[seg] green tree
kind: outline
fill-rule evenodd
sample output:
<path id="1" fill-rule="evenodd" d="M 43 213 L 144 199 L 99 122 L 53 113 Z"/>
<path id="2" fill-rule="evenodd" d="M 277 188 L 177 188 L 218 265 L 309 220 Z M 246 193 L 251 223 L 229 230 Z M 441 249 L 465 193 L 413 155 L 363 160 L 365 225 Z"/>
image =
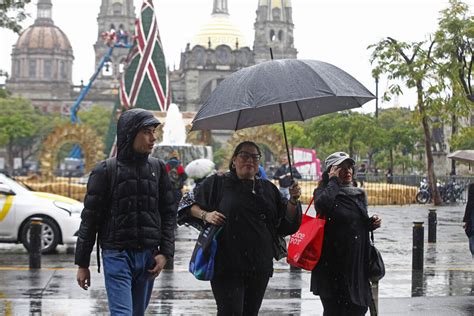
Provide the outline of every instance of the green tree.
<path id="1" fill-rule="evenodd" d="M 4 99 L 10 97 L 11 95 L 11 94 L 8 90 L 4 89 L 0 89 L 0 99 Z"/>
<path id="2" fill-rule="evenodd" d="M 0 4 L 0 28 L 6 28 L 11 30 L 17 33 L 21 32 L 22 28 L 20 24 L 28 15 L 25 11 L 25 5 L 31 2 L 31 0 L 3 0 Z"/>
<path id="3" fill-rule="evenodd" d="M 6 146 L 7 156 L 7 165 L 10 172 L 13 170 L 13 157 L 21 157 L 23 161 L 36 154 L 40 148 L 40 140 L 51 131 L 52 128 L 58 124 L 62 120 L 57 116 L 47 115 L 43 115 L 33 108 L 29 100 L 14 98 L 0 98 L 0 146 Z"/>
<path id="4" fill-rule="evenodd" d="M 436 184 L 436 176 L 434 172 L 434 165 L 431 143 L 430 120 L 430 115 L 436 114 L 435 110 L 439 108 L 439 89 L 431 84 L 432 80 L 437 75 L 433 73 L 434 65 L 431 56 L 434 43 L 418 42 L 409 43 L 399 41 L 390 37 L 388 37 L 368 47 L 373 50 L 370 61 L 376 65 L 373 71 L 374 75 L 386 74 L 389 81 L 403 81 L 408 88 L 415 88 L 417 97 L 416 106 L 417 114 L 416 116 L 423 129 L 425 151 L 427 163 L 427 169 L 428 177 L 433 194 L 433 198 L 435 205 L 441 204 L 440 196 Z M 384 95 L 385 99 L 389 100 L 391 95 L 396 94 L 401 94 L 402 90 L 399 84 L 392 84 Z"/>
<path id="5" fill-rule="evenodd" d="M 353 157 L 361 157 L 366 155 L 369 150 L 367 143 L 371 140 L 371 134 L 376 130 L 374 119 L 369 115 L 356 112 L 346 111 L 338 113 L 333 113 L 314 118 L 307 123 L 304 129 L 306 137 L 313 142 L 321 156 L 326 156 L 335 151 L 345 151 Z"/>
<path id="6" fill-rule="evenodd" d="M 453 150 L 473 149 L 474 147 L 474 127 L 470 126 L 472 127 L 465 127 L 460 129 L 459 133 L 454 136 L 451 140 L 451 145 Z"/>
<path id="7" fill-rule="evenodd" d="M 473 66 L 473 54 L 474 20 L 473 15 L 469 16 L 469 6 L 458 0 L 450 0 L 450 6 L 441 12 L 438 29 L 435 34 L 435 39 L 434 56 L 438 74 L 438 85 L 445 91 L 446 95 L 443 105 L 446 111 L 441 111 L 444 121 L 450 121 L 452 134 L 451 146 L 456 137 L 459 129 L 459 117 L 463 116 L 465 117 L 472 113 L 474 106 L 474 98 L 473 87 L 471 82 Z M 452 164 L 452 174 L 456 173 L 455 162 L 453 159 Z"/>
<path id="8" fill-rule="evenodd" d="M 384 167 L 388 167 L 393 170 L 400 165 L 403 173 L 409 167 L 416 167 L 416 162 L 408 156 L 412 156 L 417 153 L 416 144 L 422 141 L 423 135 L 418 125 L 413 119 L 413 112 L 406 108 L 392 108 L 381 110 L 379 117 L 377 122 L 383 133 L 380 146 L 382 149 L 378 157 L 384 161 Z"/>
<path id="9" fill-rule="evenodd" d="M 287 136 L 288 144 L 290 148 L 294 147 L 313 148 L 314 144 L 309 137 L 305 133 L 305 124 L 301 122 L 289 122 L 285 124 Z M 283 140 L 283 133 L 282 124 L 278 123 L 271 126 L 279 136 L 280 134 Z"/>
<path id="10" fill-rule="evenodd" d="M 461 1 L 457 0 L 449 0 L 450 6 L 441 12 L 438 28 L 435 34 L 434 58 L 436 59 L 437 68 L 441 85 L 448 83 L 451 95 L 451 103 L 457 106 L 466 104 L 466 99 L 474 103 L 474 97 L 473 86 L 471 82 L 473 67 L 473 58 L 474 18 L 469 12 L 469 6 Z M 461 110 L 468 111 L 467 106 Z"/>
<path id="11" fill-rule="evenodd" d="M 112 112 L 112 108 L 107 108 L 103 106 L 98 105 L 94 105 L 88 110 L 82 110 L 78 112 L 78 116 L 81 122 L 89 125 L 92 129 L 96 131 L 97 135 L 101 138 L 105 146 L 105 142 L 109 125 L 110 119 Z"/>

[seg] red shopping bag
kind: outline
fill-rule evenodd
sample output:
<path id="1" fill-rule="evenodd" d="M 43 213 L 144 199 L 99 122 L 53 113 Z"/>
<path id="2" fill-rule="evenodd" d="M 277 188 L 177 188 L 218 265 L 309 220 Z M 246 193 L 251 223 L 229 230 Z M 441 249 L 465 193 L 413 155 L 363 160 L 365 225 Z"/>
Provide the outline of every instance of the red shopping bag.
<path id="1" fill-rule="evenodd" d="M 302 223 L 298 231 L 291 236 L 288 247 L 287 263 L 293 266 L 302 268 L 309 271 L 313 270 L 320 258 L 323 244 L 324 228 L 326 221 L 325 219 L 319 216 L 313 217 L 306 215 L 314 199 L 312 199 L 305 212 L 302 219 Z"/>

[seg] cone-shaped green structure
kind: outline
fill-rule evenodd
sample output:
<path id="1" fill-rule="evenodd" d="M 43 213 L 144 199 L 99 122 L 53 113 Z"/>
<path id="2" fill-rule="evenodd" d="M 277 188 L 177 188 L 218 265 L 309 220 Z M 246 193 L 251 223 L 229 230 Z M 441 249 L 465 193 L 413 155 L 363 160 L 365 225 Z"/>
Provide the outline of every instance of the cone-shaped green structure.
<path id="1" fill-rule="evenodd" d="M 152 0 L 144 0 L 142 6 L 140 16 L 136 23 L 134 42 L 126 60 L 126 66 L 120 84 L 119 100 L 115 104 L 111 119 L 108 133 L 106 146 L 107 154 L 114 156 L 114 143 L 116 132 L 117 117 L 118 111 L 124 111 L 130 108 L 137 107 L 157 111 L 166 111 L 170 102 L 169 81 L 164 54 L 160 37 L 154 8 Z"/>

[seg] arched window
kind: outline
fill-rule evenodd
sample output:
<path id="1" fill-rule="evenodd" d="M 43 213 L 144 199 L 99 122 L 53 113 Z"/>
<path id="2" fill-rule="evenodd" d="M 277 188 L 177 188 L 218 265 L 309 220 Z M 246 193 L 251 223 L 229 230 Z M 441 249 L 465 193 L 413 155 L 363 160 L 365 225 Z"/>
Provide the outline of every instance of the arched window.
<path id="1" fill-rule="evenodd" d="M 119 73 L 123 73 L 125 69 L 125 63 L 126 59 L 125 57 L 120 60 L 119 69 Z"/>
<path id="2" fill-rule="evenodd" d="M 29 60 L 29 69 L 28 73 L 30 78 L 36 78 L 36 60 Z"/>
<path id="3" fill-rule="evenodd" d="M 280 42 L 283 41 L 283 32 L 281 29 L 278 33 L 278 39 Z"/>
<path id="4" fill-rule="evenodd" d="M 272 30 L 271 29 L 269 38 L 271 42 L 275 41 L 276 39 L 275 32 L 276 31 Z"/>
<path id="5" fill-rule="evenodd" d="M 16 60 L 14 64 L 14 74 L 18 77 L 22 76 L 21 75 L 21 67 L 20 60 Z"/>
<path id="6" fill-rule="evenodd" d="M 46 79 L 51 79 L 52 75 L 52 60 L 44 60 L 43 63 L 43 77 Z"/>
<path id="7" fill-rule="evenodd" d="M 64 80 L 67 79 L 66 63 L 63 61 L 61 61 L 60 64 L 60 79 Z"/>
<path id="8" fill-rule="evenodd" d="M 105 61 L 103 68 L 102 67 L 102 72 L 103 76 L 104 76 L 108 77 L 113 75 L 113 63 L 110 61 L 106 62 Z"/>
<path id="9" fill-rule="evenodd" d="M 213 89 L 213 80 L 212 80 L 208 82 L 204 88 L 201 93 L 200 99 L 200 103 L 204 103 L 207 100 L 211 93 Z"/>

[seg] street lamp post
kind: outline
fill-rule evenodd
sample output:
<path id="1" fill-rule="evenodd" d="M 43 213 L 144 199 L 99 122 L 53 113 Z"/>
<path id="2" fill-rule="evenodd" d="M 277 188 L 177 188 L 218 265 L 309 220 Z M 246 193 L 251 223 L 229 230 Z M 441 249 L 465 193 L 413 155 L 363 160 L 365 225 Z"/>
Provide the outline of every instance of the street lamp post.
<path id="1" fill-rule="evenodd" d="M 375 112 L 375 117 L 378 118 L 378 85 L 379 79 L 377 74 L 374 78 L 375 78 L 375 86 L 376 90 L 375 92 L 376 100 L 375 98 L 376 103 Z"/>

